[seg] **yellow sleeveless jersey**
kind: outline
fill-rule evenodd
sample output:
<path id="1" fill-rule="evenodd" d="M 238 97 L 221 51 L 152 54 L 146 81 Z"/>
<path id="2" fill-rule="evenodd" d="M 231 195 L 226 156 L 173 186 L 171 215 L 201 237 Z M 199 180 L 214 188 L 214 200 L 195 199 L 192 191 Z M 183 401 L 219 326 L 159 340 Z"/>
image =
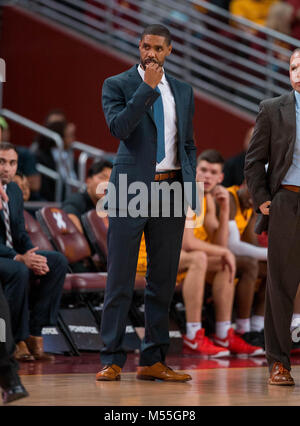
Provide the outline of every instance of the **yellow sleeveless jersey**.
<path id="1" fill-rule="evenodd" d="M 138 260 L 137 269 L 137 273 L 145 275 L 147 268 L 147 256 L 145 238 L 144 233 L 143 233 L 140 245 Z"/>
<path id="2" fill-rule="evenodd" d="M 227 189 L 233 196 L 235 200 L 236 208 L 235 222 L 236 222 L 238 229 L 240 233 L 240 236 L 242 236 L 248 224 L 253 213 L 253 208 L 246 209 L 243 214 L 243 212 L 242 212 L 237 192 L 238 191 L 240 187 L 237 185 L 235 185 L 228 188 Z"/>
<path id="3" fill-rule="evenodd" d="M 195 237 L 201 240 L 205 241 L 209 241 L 208 235 L 205 229 L 204 224 L 204 219 L 207 209 L 207 203 L 206 196 L 204 196 L 202 204 L 201 214 L 199 216 L 195 215 L 194 218 L 195 225 L 194 232 Z"/>

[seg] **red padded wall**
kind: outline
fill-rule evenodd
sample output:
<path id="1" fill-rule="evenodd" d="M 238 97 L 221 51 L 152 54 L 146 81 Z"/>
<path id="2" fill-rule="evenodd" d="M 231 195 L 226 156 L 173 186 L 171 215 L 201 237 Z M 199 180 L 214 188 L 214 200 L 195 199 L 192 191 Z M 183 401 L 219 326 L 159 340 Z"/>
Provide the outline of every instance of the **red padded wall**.
<path id="1" fill-rule="evenodd" d="M 37 122 L 42 123 L 46 114 L 50 109 L 58 107 L 65 111 L 69 120 L 77 125 L 77 139 L 91 145 L 113 152 L 117 149 L 118 141 L 109 135 L 101 107 L 101 86 L 105 78 L 123 71 L 132 65 L 125 57 L 113 53 L 99 44 L 79 35 L 61 26 L 16 7 L 4 7 L 0 51 L 0 55 L 6 62 L 6 81 L 4 85 L 3 106 Z M 222 103 L 216 102 L 202 94 L 195 93 L 195 118 L 194 122 L 197 147 L 201 150 L 210 147 L 218 149 L 227 157 L 239 151 L 246 131 L 253 121 L 251 117 L 228 108 Z M 33 133 L 12 123 L 12 143 L 29 145 L 34 137 Z"/>

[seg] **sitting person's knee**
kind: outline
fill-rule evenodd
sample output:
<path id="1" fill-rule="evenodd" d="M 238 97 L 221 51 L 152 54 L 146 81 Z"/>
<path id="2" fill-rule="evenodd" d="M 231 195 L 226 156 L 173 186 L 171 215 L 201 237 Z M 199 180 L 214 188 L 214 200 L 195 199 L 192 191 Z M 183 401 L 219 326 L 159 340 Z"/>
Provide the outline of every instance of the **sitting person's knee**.
<path id="1" fill-rule="evenodd" d="M 63 270 L 67 270 L 68 266 L 68 261 L 66 257 L 61 253 L 56 251 L 52 251 L 54 252 L 49 252 L 46 254 L 47 260 L 48 265 L 50 269 L 54 267 L 60 266 L 59 267 L 65 269 Z"/>
<path id="2" fill-rule="evenodd" d="M 30 271 L 29 269 L 24 263 L 20 262 L 16 262 L 16 263 L 13 270 L 15 275 L 17 275 L 19 278 L 21 282 L 21 280 L 25 281 L 25 282 L 29 280 Z"/>
<path id="3" fill-rule="evenodd" d="M 257 259 L 249 256 L 245 256 L 242 258 L 243 259 L 238 261 L 238 268 L 239 272 L 244 273 L 246 273 L 252 276 L 257 276 L 258 274 L 259 268 L 259 264 Z"/>
<path id="4" fill-rule="evenodd" d="M 207 267 L 207 254 L 201 251 L 195 251 L 190 253 L 192 259 L 192 263 L 191 266 L 196 267 L 202 269 L 206 269 Z"/>

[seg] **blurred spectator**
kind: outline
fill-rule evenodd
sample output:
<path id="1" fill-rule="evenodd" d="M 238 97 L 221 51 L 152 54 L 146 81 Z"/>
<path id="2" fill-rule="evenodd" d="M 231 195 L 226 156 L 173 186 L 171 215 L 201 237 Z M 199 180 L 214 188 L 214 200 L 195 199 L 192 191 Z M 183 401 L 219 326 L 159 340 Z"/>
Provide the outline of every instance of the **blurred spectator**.
<path id="1" fill-rule="evenodd" d="M 31 200 L 36 200 L 40 199 L 39 193 L 41 186 L 41 176 L 38 172 L 36 168 L 36 158 L 34 154 L 27 148 L 20 146 L 15 146 L 19 156 L 18 171 L 21 173 L 27 178 L 31 194 Z"/>
<path id="2" fill-rule="evenodd" d="M 0 126 L 2 130 L 2 134 L 1 139 L 3 141 L 10 141 L 10 131 L 9 126 L 7 122 L 4 118 L 0 116 Z"/>
<path id="3" fill-rule="evenodd" d="M 267 21 L 267 26 L 270 28 L 297 39 L 300 39 L 300 0 L 286 0 L 275 4 L 270 8 Z"/>
<path id="4" fill-rule="evenodd" d="M 65 114 L 63 110 L 59 108 L 54 108 L 48 112 L 44 120 L 43 125 L 43 126 L 47 127 L 51 124 L 55 122 L 62 122 L 67 121 L 66 115 Z M 31 152 L 36 152 L 38 148 L 38 141 L 39 135 L 37 135 L 30 148 Z"/>
<path id="5" fill-rule="evenodd" d="M 265 26 L 269 11 L 271 6 L 279 0 L 231 0 L 229 8 L 231 13 L 236 16 L 247 19 L 252 22 L 259 25 Z M 237 26 L 247 32 L 254 33 L 258 30 L 250 28 L 246 25 L 234 23 L 234 25 Z"/>
<path id="6" fill-rule="evenodd" d="M 44 125 L 47 126 L 48 126 L 52 123 L 58 121 L 62 122 L 63 121 L 67 121 L 66 115 L 65 114 L 63 110 L 59 108 L 56 108 L 49 111 L 45 119 Z"/>
<path id="7" fill-rule="evenodd" d="M 60 162 L 59 154 L 59 150 L 56 146 L 53 140 L 43 135 L 39 135 L 35 147 L 33 148 L 38 162 L 50 169 L 56 171 L 61 175 L 65 182 L 69 178 L 76 179 L 77 175 L 73 163 L 73 158 L 70 149 L 71 144 L 75 139 L 75 125 L 64 120 L 62 121 L 53 121 L 47 126 L 49 130 L 51 130 L 59 134 L 63 141 L 64 145 Z M 55 187 L 56 181 L 49 177 L 42 175 L 42 181 L 40 193 L 42 197 L 49 201 L 55 201 Z"/>
<path id="8" fill-rule="evenodd" d="M 227 187 L 234 185 L 241 185 L 244 180 L 244 169 L 245 157 L 253 132 L 254 128 L 252 126 L 247 132 L 244 139 L 243 146 L 243 151 L 237 155 L 229 159 L 225 162 L 224 171 L 224 179 L 222 184 Z"/>
<path id="9" fill-rule="evenodd" d="M 23 194 L 23 201 L 25 202 L 29 201 L 30 197 L 30 188 L 28 180 L 25 175 L 24 176 L 21 172 L 17 172 L 13 180 L 19 187 L 21 190 Z"/>

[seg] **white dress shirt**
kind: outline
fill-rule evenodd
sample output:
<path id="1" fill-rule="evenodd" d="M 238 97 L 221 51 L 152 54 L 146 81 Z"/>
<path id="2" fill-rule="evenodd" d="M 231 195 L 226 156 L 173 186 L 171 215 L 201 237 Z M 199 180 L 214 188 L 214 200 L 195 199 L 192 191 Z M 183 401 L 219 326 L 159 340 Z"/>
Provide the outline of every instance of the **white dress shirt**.
<path id="1" fill-rule="evenodd" d="M 157 87 L 158 87 L 161 93 L 164 111 L 164 125 L 165 147 L 165 157 L 160 163 L 156 163 L 156 172 L 160 172 L 179 169 L 181 168 L 178 160 L 177 147 L 177 121 L 175 101 L 169 84 L 166 79 L 164 72 L 162 78 Z M 145 72 L 139 64 L 138 71 L 143 81 Z"/>

